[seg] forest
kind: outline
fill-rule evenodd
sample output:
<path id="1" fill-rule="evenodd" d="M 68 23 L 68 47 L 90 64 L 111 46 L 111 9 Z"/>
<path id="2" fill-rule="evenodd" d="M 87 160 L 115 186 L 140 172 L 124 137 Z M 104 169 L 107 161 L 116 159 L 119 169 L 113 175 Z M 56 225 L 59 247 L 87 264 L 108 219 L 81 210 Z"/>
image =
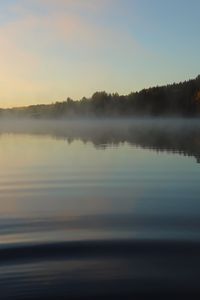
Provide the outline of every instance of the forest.
<path id="1" fill-rule="evenodd" d="M 70 98 L 62 102 L 57 102 L 50 104 L 34 105 L 23 107 L 4 109 L 0 109 L 0 117 L 13 117 L 50 118 L 63 118 L 86 117 L 132 117 L 136 116 L 140 117 L 147 116 L 167 116 L 197 117 L 200 116 L 200 75 L 194 79 L 178 83 L 144 89 L 138 92 L 133 92 L 128 95 L 120 95 L 117 93 L 109 94 L 104 91 L 95 92 L 90 99 L 84 97 L 80 100 L 73 100 Z"/>

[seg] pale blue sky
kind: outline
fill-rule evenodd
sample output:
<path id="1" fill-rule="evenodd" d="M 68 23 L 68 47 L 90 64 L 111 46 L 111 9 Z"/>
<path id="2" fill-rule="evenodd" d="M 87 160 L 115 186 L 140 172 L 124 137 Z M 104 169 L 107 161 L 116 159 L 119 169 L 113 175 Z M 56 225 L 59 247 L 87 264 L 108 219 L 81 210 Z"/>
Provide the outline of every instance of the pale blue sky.
<path id="1" fill-rule="evenodd" d="M 197 76 L 200 72 L 200 62 L 199 57 L 200 49 L 199 28 L 200 0 L 85 0 L 0 0 L 0 107 L 25 105 L 39 103 L 48 103 L 65 100 L 68 96 L 77 99 L 87 96 L 98 90 L 105 90 L 109 92 L 127 93 L 151 86 L 186 80 Z"/>

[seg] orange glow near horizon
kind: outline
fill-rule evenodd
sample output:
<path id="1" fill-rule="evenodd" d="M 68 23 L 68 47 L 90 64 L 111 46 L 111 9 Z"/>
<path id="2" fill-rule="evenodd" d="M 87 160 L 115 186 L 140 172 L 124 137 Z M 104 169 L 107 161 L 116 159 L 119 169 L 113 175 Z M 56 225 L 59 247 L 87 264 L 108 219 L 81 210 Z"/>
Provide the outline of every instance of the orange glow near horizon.
<path id="1" fill-rule="evenodd" d="M 85 96 L 90 97 L 95 91 L 106 91 L 110 93 L 128 94 L 128 93 L 152 86 L 180 81 L 196 77 L 199 72 L 198 60 L 199 50 L 195 33 L 195 48 L 192 44 L 192 33 L 190 37 L 190 43 L 192 51 L 191 57 L 195 64 L 191 63 L 191 67 L 184 64 L 189 60 L 184 57 L 183 48 L 180 39 L 175 47 L 181 47 L 181 56 L 177 58 L 167 42 L 167 47 L 158 46 L 156 41 L 161 39 L 165 25 L 161 23 L 164 18 L 157 19 L 154 15 L 153 2 L 149 9 L 144 10 L 144 5 L 136 0 L 100 0 L 28 0 L 14 0 L 10 1 L 1 1 L 0 6 L 1 15 L 0 28 L 0 107 L 5 108 L 52 103 L 58 101 L 64 101 L 68 96 L 77 101 Z M 176 44 L 177 38 L 173 29 L 171 36 Z M 195 32 L 196 26 L 189 28 L 187 23 L 187 31 Z M 159 8 L 157 3 L 158 14 L 163 14 L 165 10 Z M 160 27 L 154 21 L 161 22 Z M 184 65 L 187 73 L 183 73 Z M 145 11 L 150 11 L 147 17 Z M 164 51 L 168 48 L 168 54 Z"/>

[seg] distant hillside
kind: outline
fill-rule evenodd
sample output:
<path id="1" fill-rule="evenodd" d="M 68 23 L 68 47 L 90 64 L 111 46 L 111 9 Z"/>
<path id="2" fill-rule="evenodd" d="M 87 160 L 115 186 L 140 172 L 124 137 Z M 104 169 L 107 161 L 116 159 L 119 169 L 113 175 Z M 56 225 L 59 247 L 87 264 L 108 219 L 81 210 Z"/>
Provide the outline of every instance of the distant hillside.
<path id="1" fill-rule="evenodd" d="M 135 116 L 176 116 L 195 117 L 200 116 L 200 74 L 196 79 L 190 80 L 176 84 L 176 83 L 169 85 L 144 89 L 139 92 L 132 93 L 128 95 L 108 94 L 105 92 L 97 92 L 90 98 L 83 98 L 79 101 L 75 101 L 69 98 L 63 102 L 58 102 L 47 105 L 37 105 L 26 107 L 7 109 L 0 109 L 0 116 L 22 117 L 45 118 L 63 118 L 80 116 L 83 117 L 96 116 L 100 117 Z"/>

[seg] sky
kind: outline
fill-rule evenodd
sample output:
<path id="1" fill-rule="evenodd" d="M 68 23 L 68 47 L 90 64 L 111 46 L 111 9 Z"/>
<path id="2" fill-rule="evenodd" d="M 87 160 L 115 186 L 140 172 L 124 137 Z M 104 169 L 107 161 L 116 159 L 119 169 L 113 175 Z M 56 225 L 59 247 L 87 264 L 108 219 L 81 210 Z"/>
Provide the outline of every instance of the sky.
<path id="1" fill-rule="evenodd" d="M 76 101 L 84 96 L 89 97 L 96 91 L 118 92 L 120 94 L 125 94 L 149 87 L 187 80 L 196 77 L 200 72 L 200 41 L 199 37 L 200 1 L 195 0 L 44 0 L 0 0 L 0 107 L 7 107 L 63 101 L 70 97 Z"/>

